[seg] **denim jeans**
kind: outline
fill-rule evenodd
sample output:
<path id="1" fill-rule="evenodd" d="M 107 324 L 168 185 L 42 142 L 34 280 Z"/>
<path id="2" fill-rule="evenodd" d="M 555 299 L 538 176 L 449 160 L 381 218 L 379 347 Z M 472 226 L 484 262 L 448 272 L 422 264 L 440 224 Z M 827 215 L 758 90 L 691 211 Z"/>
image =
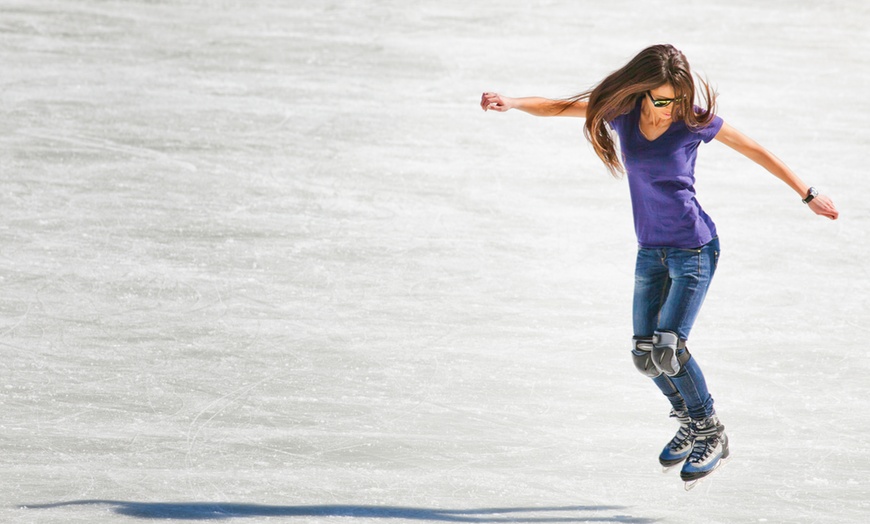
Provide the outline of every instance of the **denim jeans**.
<path id="1" fill-rule="evenodd" d="M 699 248 L 693 249 L 663 248 L 639 248 L 637 257 L 633 306 L 633 327 L 635 337 L 652 337 L 655 331 L 671 331 L 677 334 L 680 340 L 685 342 L 688 338 L 718 264 L 720 250 L 718 238 L 714 238 L 711 242 Z M 699 419 L 714 414 L 713 401 L 700 368 L 694 357 L 690 357 L 677 374 L 670 377 L 663 373 L 652 379 L 677 410 L 687 410 L 692 418 Z M 677 354 L 682 354 L 686 349 L 680 349 Z"/>

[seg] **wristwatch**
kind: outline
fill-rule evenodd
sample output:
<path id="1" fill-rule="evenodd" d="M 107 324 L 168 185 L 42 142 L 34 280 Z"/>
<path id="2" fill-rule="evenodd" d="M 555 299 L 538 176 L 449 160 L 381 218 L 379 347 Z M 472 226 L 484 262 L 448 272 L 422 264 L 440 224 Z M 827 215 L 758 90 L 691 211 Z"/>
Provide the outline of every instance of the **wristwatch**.
<path id="1" fill-rule="evenodd" d="M 810 187 L 807 193 L 807 196 L 801 201 L 805 204 L 809 204 L 809 202 L 813 200 L 819 194 L 816 188 L 812 187 Z"/>

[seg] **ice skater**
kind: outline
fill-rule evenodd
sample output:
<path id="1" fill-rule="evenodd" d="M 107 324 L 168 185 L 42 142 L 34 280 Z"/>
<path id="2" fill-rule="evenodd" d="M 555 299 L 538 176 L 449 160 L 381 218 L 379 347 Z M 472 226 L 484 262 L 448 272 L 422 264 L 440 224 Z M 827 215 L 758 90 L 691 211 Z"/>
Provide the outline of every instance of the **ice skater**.
<path id="1" fill-rule="evenodd" d="M 513 98 L 490 92 L 482 93 L 481 109 L 501 112 L 517 109 L 536 116 L 564 116 L 585 118 L 584 134 L 612 175 L 627 174 L 638 246 L 634 286 L 632 358 L 637 369 L 652 380 L 671 403 L 670 416 L 680 421 L 680 428 L 660 453 L 659 461 L 666 470 L 682 463 L 681 476 L 688 490 L 720 465 L 729 457 L 728 438 L 716 412 L 700 366 L 686 346 L 693 325 L 717 267 L 720 250 L 715 224 L 700 206 L 694 190 L 696 154 L 700 144 L 716 139 L 752 160 L 790 186 L 813 213 L 835 220 L 839 215 L 832 201 L 804 182 L 779 159 L 750 138 L 728 125 L 716 113 L 716 95 L 707 83 L 698 78 L 699 90 L 684 54 L 671 45 L 655 45 L 645 49 L 589 91 L 561 100 L 536 97 Z M 703 106 L 696 105 L 696 96 L 703 96 Z M 617 150 L 614 133 L 620 142 Z"/>

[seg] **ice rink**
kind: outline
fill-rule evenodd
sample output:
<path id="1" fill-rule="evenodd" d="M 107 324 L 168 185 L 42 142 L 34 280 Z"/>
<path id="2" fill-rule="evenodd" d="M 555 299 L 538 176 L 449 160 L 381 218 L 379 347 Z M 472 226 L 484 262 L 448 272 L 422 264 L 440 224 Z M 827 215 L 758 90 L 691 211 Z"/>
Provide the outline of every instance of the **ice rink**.
<path id="1" fill-rule="evenodd" d="M 862 523 L 870 520 L 870 182 L 865 164 L 870 144 L 870 3 L 855 0 L 607 1 L 305 0 L 0 0 L 0 366 L 0 523 L 133 523 L 159 520 L 310 523 Z M 720 92 L 719 115 L 761 143 L 836 202 L 842 216 L 835 222 L 814 216 L 784 184 L 718 142 L 702 145 L 697 166 L 699 199 L 718 226 L 724 254 L 690 342 L 730 435 L 733 460 L 712 478 L 686 493 L 676 471 L 662 475 L 656 456 L 676 429 L 664 396 L 632 366 L 629 350 L 635 245 L 627 182 L 611 178 L 582 136 L 581 121 L 482 112 L 480 92 L 565 97 L 585 90 L 650 43 L 673 42 Z"/>

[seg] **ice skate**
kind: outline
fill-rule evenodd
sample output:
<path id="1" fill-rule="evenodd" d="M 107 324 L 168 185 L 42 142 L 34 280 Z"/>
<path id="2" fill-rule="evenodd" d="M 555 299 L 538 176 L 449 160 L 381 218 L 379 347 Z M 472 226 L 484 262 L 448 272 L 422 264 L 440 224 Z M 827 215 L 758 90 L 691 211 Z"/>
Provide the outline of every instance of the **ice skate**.
<path id="1" fill-rule="evenodd" d="M 675 435 L 662 451 L 659 457 L 659 461 L 665 473 L 684 462 L 691 452 L 694 441 L 694 435 L 691 428 L 691 419 L 686 411 L 672 409 L 670 413 L 670 417 L 675 418 L 679 421 L 680 426 Z"/>
<path id="2" fill-rule="evenodd" d="M 725 433 L 725 427 L 719 421 L 717 417 L 714 415 L 704 419 L 692 421 L 691 430 L 695 437 L 692 449 L 681 471 L 681 477 L 685 484 L 685 490 L 690 490 L 724 464 L 728 459 L 730 454 L 727 435 Z"/>

